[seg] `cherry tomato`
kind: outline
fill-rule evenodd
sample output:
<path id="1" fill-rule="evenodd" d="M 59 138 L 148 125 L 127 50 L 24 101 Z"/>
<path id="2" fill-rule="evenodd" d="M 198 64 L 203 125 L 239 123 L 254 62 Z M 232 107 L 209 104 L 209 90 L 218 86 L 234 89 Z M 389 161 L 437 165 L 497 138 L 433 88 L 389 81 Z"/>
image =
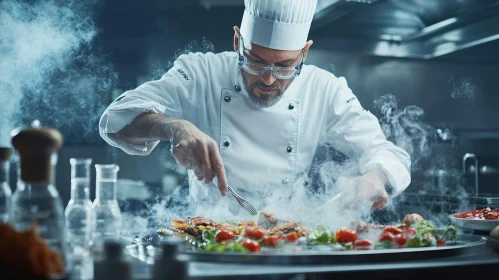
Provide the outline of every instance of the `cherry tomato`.
<path id="1" fill-rule="evenodd" d="M 341 227 L 336 233 L 336 241 L 342 243 L 350 242 L 354 242 L 357 239 L 358 235 L 356 231 L 351 229 L 345 228 L 347 227 Z"/>
<path id="2" fill-rule="evenodd" d="M 499 218 L 497 212 L 490 212 L 486 214 L 485 213 L 484 218 L 487 220 L 497 220 Z"/>
<path id="3" fill-rule="evenodd" d="M 364 247 L 373 246 L 374 244 L 373 242 L 367 239 L 361 239 L 363 240 L 359 240 L 355 241 L 354 246 L 357 247 Z"/>
<path id="4" fill-rule="evenodd" d="M 395 235 L 389 232 L 384 232 L 381 236 L 379 241 L 388 241 L 392 242 L 394 240 L 395 236 Z"/>
<path id="5" fill-rule="evenodd" d="M 273 235 L 275 236 L 279 239 L 277 240 L 285 240 L 285 234 L 281 232 L 278 233 Z"/>
<path id="6" fill-rule="evenodd" d="M 436 238 L 436 244 L 439 245 L 445 245 L 446 241 L 446 239 L 444 238 Z"/>
<path id="7" fill-rule="evenodd" d="M 291 232 L 285 235 L 285 237 L 286 241 L 290 242 L 294 242 L 298 241 L 298 236 L 296 232 Z"/>
<path id="8" fill-rule="evenodd" d="M 307 233 L 302 231 L 298 231 L 297 234 L 298 236 L 302 237 L 306 237 L 307 235 Z"/>
<path id="9" fill-rule="evenodd" d="M 215 240 L 217 243 L 225 240 L 229 240 L 234 238 L 234 233 L 232 231 L 226 230 L 221 230 L 216 234 L 215 239 Z"/>
<path id="10" fill-rule="evenodd" d="M 271 235 L 273 236 L 267 236 L 265 239 L 265 245 L 270 247 L 274 247 L 278 246 L 279 242 L 279 236 Z"/>
<path id="11" fill-rule="evenodd" d="M 406 238 L 411 239 L 415 237 L 417 233 L 416 230 L 411 227 L 407 227 L 404 231 L 404 236 L 405 234 Z"/>
<path id="12" fill-rule="evenodd" d="M 264 236 L 265 238 L 266 233 L 264 230 L 258 227 L 246 227 L 244 231 L 245 231 L 245 236 L 249 237 L 249 238 L 258 240 L 263 238 Z"/>
<path id="13" fill-rule="evenodd" d="M 384 232 L 389 232 L 395 235 L 400 234 L 404 233 L 403 232 L 403 230 L 395 227 L 389 226 L 384 229 Z"/>
<path id="14" fill-rule="evenodd" d="M 407 241 L 407 239 L 405 235 L 401 234 L 397 234 L 396 236 L 395 234 L 393 241 L 394 239 L 395 243 L 401 246 L 405 245 Z"/>
<path id="15" fill-rule="evenodd" d="M 253 253 L 254 252 L 260 252 L 261 250 L 260 244 L 258 242 L 248 239 L 246 239 L 241 243 L 243 247 L 244 247 L 249 250 L 249 251 Z"/>

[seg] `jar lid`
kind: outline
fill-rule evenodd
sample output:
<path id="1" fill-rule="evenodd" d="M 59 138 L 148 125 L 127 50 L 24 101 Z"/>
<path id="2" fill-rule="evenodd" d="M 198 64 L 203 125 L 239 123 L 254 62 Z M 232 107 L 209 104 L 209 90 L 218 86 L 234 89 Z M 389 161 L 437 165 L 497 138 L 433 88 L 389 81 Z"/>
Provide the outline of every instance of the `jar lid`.
<path id="1" fill-rule="evenodd" d="M 51 181 L 51 166 L 52 168 L 51 160 L 52 154 L 58 151 L 62 147 L 63 141 L 63 137 L 58 130 L 51 128 L 30 127 L 22 130 L 12 138 L 12 144 L 18 153 L 19 154 L 21 171 L 21 179 L 26 182 L 47 182 Z"/>

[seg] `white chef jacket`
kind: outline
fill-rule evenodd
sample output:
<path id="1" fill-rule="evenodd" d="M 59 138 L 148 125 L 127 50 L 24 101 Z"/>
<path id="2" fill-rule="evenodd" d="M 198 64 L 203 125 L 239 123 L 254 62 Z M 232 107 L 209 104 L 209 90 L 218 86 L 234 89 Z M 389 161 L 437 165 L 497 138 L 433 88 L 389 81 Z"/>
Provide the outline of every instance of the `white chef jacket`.
<path id="1" fill-rule="evenodd" d="M 387 140 L 376 117 L 363 108 L 348 86 L 346 80 L 314 66 L 304 65 L 300 75 L 291 83 L 278 103 L 268 108 L 260 108 L 254 105 L 246 92 L 238 64 L 237 54 L 233 52 L 217 53 L 193 53 L 181 56 L 175 61 L 174 65 L 161 79 L 148 82 L 124 93 L 105 110 L 100 121 L 100 135 L 111 145 L 123 149 L 126 153 L 134 155 L 148 155 L 160 141 L 145 143 L 139 146 L 130 144 L 110 134 L 119 131 L 141 113 L 153 112 L 187 120 L 216 141 L 226 170 L 229 184 L 234 188 L 249 190 L 262 190 L 275 184 L 291 186 L 298 174 L 307 174 L 318 145 L 328 143 L 347 156 L 357 159 L 361 173 L 374 169 L 383 172 L 396 195 L 404 190 L 410 183 L 410 156 L 403 150 Z M 213 185 L 209 186 L 197 180 L 191 169 L 188 173 L 191 196 L 197 197 L 215 194 L 219 196 L 218 191 Z"/>

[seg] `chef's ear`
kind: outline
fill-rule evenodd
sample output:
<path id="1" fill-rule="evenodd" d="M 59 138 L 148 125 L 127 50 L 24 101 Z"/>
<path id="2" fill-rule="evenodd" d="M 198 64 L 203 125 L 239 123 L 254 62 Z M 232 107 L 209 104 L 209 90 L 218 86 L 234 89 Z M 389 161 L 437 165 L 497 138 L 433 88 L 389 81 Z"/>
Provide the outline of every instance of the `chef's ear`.
<path id="1" fill-rule="evenodd" d="M 313 43 L 313 42 L 314 41 L 311 40 L 307 41 L 307 42 L 304 48 L 303 49 L 304 55 L 304 59 L 305 61 L 309 50 Z"/>
<path id="2" fill-rule="evenodd" d="M 234 35 L 234 51 L 237 52 L 238 52 L 239 48 L 238 49 L 239 45 L 239 37 L 240 31 L 238 27 L 236 26 L 233 27 L 233 28 L 235 32 Z"/>

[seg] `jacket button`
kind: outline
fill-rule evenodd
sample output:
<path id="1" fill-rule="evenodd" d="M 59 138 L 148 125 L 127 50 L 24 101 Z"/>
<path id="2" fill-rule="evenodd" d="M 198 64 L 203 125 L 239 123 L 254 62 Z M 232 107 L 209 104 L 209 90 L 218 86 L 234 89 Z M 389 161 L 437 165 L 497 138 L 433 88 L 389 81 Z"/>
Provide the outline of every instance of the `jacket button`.
<path id="1" fill-rule="evenodd" d="M 230 96 L 225 96 L 224 99 L 225 102 L 229 103 L 231 100 Z"/>
<path id="2" fill-rule="evenodd" d="M 234 87 L 235 91 L 239 92 L 240 90 L 241 92 L 241 87 L 237 85 Z"/>
<path id="3" fill-rule="evenodd" d="M 289 146 L 288 148 L 287 146 L 287 152 L 290 153 L 292 152 L 293 148 Z"/>
<path id="4" fill-rule="evenodd" d="M 229 141 L 225 141 L 224 144 L 225 147 L 229 147 L 230 145 Z"/>
<path id="5" fill-rule="evenodd" d="M 294 105 L 292 103 L 290 104 L 289 104 L 288 108 L 289 110 L 293 110 L 294 109 Z"/>

